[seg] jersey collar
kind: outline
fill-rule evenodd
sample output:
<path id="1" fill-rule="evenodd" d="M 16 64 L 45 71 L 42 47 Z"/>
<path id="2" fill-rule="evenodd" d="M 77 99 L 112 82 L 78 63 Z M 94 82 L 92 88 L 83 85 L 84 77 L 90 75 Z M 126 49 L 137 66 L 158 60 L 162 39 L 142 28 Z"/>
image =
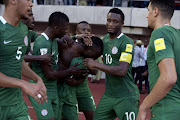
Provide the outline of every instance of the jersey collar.
<path id="1" fill-rule="evenodd" d="M 7 22 L 1 15 L 0 17 L 0 21 L 4 24 L 8 23 Z"/>
<path id="2" fill-rule="evenodd" d="M 49 41 L 49 37 L 48 37 L 44 32 L 40 34 L 45 37 L 47 41 L 48 39 Z"/>
<path id="3" fill-rule="evenodd" d="M 116 38 L 120 38 L 125 34 L 122 33 Z"/>

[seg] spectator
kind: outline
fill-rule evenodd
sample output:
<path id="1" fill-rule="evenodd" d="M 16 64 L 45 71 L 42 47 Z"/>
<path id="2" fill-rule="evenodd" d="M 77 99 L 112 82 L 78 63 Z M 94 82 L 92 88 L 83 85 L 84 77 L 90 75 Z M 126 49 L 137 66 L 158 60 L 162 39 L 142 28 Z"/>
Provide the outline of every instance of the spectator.
<path id="1" fill-rule="evenodd" d="M 87 0 L 88 4 L 88 6 L 95 6 L 96 4 L 96 0 Z"/>
<path id="2" fill-rule="evenodd" d="M 144 81 L 145 79 L 145 89 L 147 89 L 148 91 L 149 87 L 148 78 L 148 74 L 144 73 L 147 72 L 147 68 L 148 70 L 147 65 L 147 53 L 149 41 L 146 39 L 144 41 L 144 45 L 141 45 L 141 50 L 143 54 L 144 58 L 144 59 L 141 60 L 140 65 L 141 70 L 141 74 L 143 78 Z"/>
<path id="3" fill-rule="evenodd" d="M 141 50 L 142 41 L 141 40 L 137 40 L 136 43 L 136 47 L 134 49 L 134 57 L 132 67 L 132 72 L 135 83 L 136 85 L 138 79 L 139 81 L 139 90 L 141 94 L 143 94 L 142 89 L 142 83 L 143 79 L 141 74 L 142 74 L 140 66 L 140 59 L 144 59 L 144 56 Z M 136 73 L 136 77 L 134 77 L 135 75 Z"/>
<path id="4" fill-rule="evenodd" d="M 64 0 L 64 5 L 73 5 L 73 0 Z"/>

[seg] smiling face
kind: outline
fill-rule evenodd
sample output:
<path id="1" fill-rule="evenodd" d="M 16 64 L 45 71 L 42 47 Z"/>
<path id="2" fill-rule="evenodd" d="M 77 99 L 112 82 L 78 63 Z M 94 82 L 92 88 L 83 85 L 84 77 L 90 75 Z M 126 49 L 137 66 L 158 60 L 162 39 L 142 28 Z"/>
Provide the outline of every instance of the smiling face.
<path id="1" fill-rule="evenodd" d="M 120 15 L 115 13 L 109 13 L 107 16 L 106 28 L 107 28 L 108 33 L 114 35 L 112 34 L 117 34 L 120 30 L 121 32 L 121 30 L 123 23 Z"/>

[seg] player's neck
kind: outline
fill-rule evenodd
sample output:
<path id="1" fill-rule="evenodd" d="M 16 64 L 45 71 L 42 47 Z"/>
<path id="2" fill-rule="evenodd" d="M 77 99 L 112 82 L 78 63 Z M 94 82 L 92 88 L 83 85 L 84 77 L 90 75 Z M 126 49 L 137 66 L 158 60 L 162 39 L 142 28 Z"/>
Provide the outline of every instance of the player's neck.
<path id="1" fill-rule="evenodd" d="M 155 22 L 155 26 L 154 29 L 160 28 L 161 27 L 165 25 L 170 25 L 170 20 L 168 19 L 161 18 L 157 19 L 157 21 Z"/>
<path id="2" fill-rule="evenodd" d="M 109 34 L 109 39 L 112 40 L 118 37 L 121 33 L 121 31 L 120 31 L 115 34 Z"/>
<path id="3" fill-rule="evenodd" d="M 15 11 L 10 8 L 5 8 L 4 12 L 3 17 L 7 22 L 9 24 L 13 26 L 17 26 L 19 24 L 20 18 Z"/>
<path id="4" fill-rule="evenodd" d="M 55 38 L 55 37 L 53 29 L 52 30 L 49 26 L 44 32 L 49 38 L 50 40 L 54 40 Z"/>

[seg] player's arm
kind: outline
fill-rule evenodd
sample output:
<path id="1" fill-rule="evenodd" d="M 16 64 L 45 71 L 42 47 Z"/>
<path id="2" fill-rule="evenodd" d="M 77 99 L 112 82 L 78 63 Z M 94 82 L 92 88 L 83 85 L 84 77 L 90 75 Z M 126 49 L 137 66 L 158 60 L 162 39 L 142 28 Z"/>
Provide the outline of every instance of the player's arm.
<path id="1" fill-rule="evenodd" d="M 76 75 L 81 75 L 86 73 L 89 72 L 85 69 L 80 68 L 76 67 L 78 65 L 73 65 L 73 66 L 67 69 L 59 71 L 57 71 L 53 69 L 51 64 L 46 62 L 41 62 L 41 66 L 45 75 L 48 80 L 55 80 L 65 78 L 69 76 Z"/>
<path id="2" fill-rule="evenodd" d="M 90 68 L 93 68 L 98 69 L 108 74 L 116 76 L 125 76 L 128 70 L 129 64 L 130 63 L 126 62 L 120 61 L 118 66 L 110 66 L 103 64 L 99 63 L 96 61 L 90 58 L 86 58 L 83 62 L 84 62 L 84 65 Z"/>
<path id="3" fill-rule="evenodd" d="M 42 61 L 51 62 L 52 58 L 51 59 L 52 55 L 50 54 L 47 54 L 43 55 L 26 55 L 24 56 L 24 60 L 27 62 L 40 61 Z"/>
<path id="4" fill-rule="evenodd" d="M 22 74 L 23 76 L 35 81 L 36 83 L 37 81 L 37 85 L 38 85 L 40 90 L 41 90 L 42 95 L 45 95 L 42 97 L 44 97 L 46 101 L 47 98 L 46 93 L 46 91 L 47 93 L 46 88 L 43 81 L 35 72 L 31 70 L 29 66 L 26 64 L 24 60 L 23 59 L 22 68 Z"/>
<path id="5" fill-rule="evenodd" d="M 140 114 L 144 112 L 145 112 L 149 109 L 155 104 L 159 101 L 164 97 L 166 96 L 168 92 L 169 92 L 176 82 L 177 80 L 177 75 L 175 65 L 174 59 L 172 58 L 166 58 L 162 60 L 161 60 L 158 65 L 159 71 L 160 71 L 160 75 L 155 85 L 150 93 L 144 100 L 140 106 L 139 110 L 138 119 L 136 120 L 141 120 L 141 117 L 145 118 L 146 117 Z"/>

